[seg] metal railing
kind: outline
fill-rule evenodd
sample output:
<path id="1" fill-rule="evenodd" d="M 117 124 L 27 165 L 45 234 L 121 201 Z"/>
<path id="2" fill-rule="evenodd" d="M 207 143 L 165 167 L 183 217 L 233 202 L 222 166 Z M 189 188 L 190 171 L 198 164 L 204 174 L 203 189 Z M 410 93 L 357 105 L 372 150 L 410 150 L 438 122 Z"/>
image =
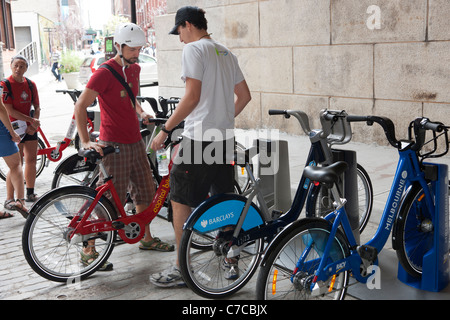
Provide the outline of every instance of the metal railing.
<path id="1" fill-rule="evenodd" d="M 30 66 L 34 64 L 37 60 L 38 58 L 37 51 L 37 47 L 36 42 L 30 42 L 26 47 L 21 50 L 20 50 L 18 54 L 23 55 L 28 61 Z"/>

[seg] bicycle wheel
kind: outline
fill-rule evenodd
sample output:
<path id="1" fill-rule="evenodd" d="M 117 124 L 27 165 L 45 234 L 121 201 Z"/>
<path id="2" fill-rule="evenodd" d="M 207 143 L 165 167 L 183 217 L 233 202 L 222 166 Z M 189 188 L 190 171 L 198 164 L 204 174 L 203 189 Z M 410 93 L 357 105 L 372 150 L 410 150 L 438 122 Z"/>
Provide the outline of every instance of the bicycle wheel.
<path id="1" fill-rule="evenodd" d="M 54 189 L 63 186 L 70 185 L 74 185 L 93 186 L 93 183 L 97 180 L 98 170 L 97 165 L 86 160 L 82 157 L 78 156 L 78 154 L 73 154 L 62 161 L 58 166 L 55 171 L 53 179 L 51 188 Z"/>
<path id="2" fill-rule="evenodd" d="M 363 232 L 370 218 L 373 205 L 373 187 L 369 176 L 365 169 L 359 164 L 357 164 L 358 201 L 359 207 L 359 233 Z M 320 185 L 311 188 L 308 198 L 309 199 L 306 206 L 307 217 L 323 217 L 334 210 L 333 201 L 331 197 L 331 191 Z"/>
<path id="3" fill-rule="evenodd" d="M 222 298 L 230 295 L 238 291 L 249 281 L 256 270 L 261 256 L 264 243 L 264 238 L 246 242 L 241 245 L 239 254 L 231 258 L 226 258 L 230 249 L 229 245 L 232 239 L 233 231 L 236 227 L 240 215 L 232 213 L 242 211 L 246 198 L 231 194 L 229 195 L 221 195 L 206 201 L 194 211 L 186 225 L 180 244 L 179 255 L 179 262 L 184 281 L 196 294 L 208 298 Z M 247 230 L 256 224 L 261 225 L 263 220 L 256 206 L 252 205 L 246 216 L 242 230 Z M 211 250 L 197 249 L 198 242 L 206 243 Z M 217 220 L 213 218 L 210 214 L 217 215 Z M 232 212 L 231 215 L 225 212 Z M 232 208 L 231 211 L 225 210 Z"/>
<path id="4" fill-rule="evenodd" d="M 420 277 L 422 274 L 422 264 L 424 255 L 433 247 L 434 230 L 432 220 L 434 213 L 430 213 L 427 207 L 423 190 L 419 185 L 415 184 L 406 195 L 399 210 L 395 228 L 395 241 L 399 244 L 396 247 L 397 256 L 404 270 L 414 277 Z"/>
<path id="5" fill-rule="evenodd" d="M 38 177 L 42 172 L 45 167 L 48 160 L 47 159 L 46 155 L 42 154 L 37 156 L 36 167 L 36 177 Z M 6 181 L 6 176 L 9 171 L 9 168 L 3 158 L 0 158 L 0 178 L 5 181 Z M 45 149 L 45 145 L 43 141 L 38 136 L 38 149 Z"/>
<path id="6" fill-rule="evenodd" d="M 25 257 L 32 269 L 41 276 L 51 281 L 64 282 L 83 280 L 101 267 L 113 250 L 116 232 L 107 232 L 90 234 L 79 239 L 70 241 L 69 236 L 73 230 L 67 227 L 75 215 L 80 215 L 80 220 L 96 196 L 96 190 L 87 187 L 77 186 L 67 186 L 48 192 L 35 203 L 25 224 L 22 236 L 22 244 Z M 110 221 L 116 218 L 116 212 L 112 205 L 106 198 L 102 197 L 88 218 L 89 221 Z M 98 254 L 97 258 L 87 266 L 80 261 L 82 249 L 87 246 L 89 240 L 95 240 L 95 249 Z"/>
<path id="7" fill-rule="evenodd" d="M 283 231 L 270 246 L 261 265 L 256 287 L 257 299 L 262 300 L 292 300 L 327 299 L 339 300 L 344 299 L 349 279 L 349 271 L 340 272 L 336 277 L 330 277 L 325 283 L 321 283 L 321 287 L 325 289 L 323 293 L 313 296 L 310 286 L 329 237 L 331 226 L 327 221 L 315 218 L 310 218 L 301 220 Z M 349 256 L 348 244 L 339 229 L 330 250 L 330 259 L 335 262 Z M 300 258 L 305 258 L 303 262 L 299 264 Z"/>

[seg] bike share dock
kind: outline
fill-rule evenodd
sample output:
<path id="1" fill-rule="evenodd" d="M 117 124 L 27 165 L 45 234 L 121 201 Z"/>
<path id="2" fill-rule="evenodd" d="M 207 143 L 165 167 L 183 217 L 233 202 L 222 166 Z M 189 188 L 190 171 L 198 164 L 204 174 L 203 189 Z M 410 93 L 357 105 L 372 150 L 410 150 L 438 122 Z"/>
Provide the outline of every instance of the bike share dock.
<path id="1" fill-rule="evenodd" d="M 379 278 L 374 277 L 373 281 L 366 284 L 357 284 L 349 288 L 348 293 L 356 298 L 364 300 L 393 300 L 397 299 L 414 300 L 450 300 L 449 271 L 449 201 L 448 166 L 444 164 L 430 164 L 430 168 L 435 171 L 436 181 L 432 181 L 432 189 L 437 199 L 434 225 L 433 246 L 423 257 L 423 268 L 422 277 L 418 278 L 414 278 L 407 273 L 400 264 L 394 251 L 390 250 L 383 250 L 379 255 Z"/>

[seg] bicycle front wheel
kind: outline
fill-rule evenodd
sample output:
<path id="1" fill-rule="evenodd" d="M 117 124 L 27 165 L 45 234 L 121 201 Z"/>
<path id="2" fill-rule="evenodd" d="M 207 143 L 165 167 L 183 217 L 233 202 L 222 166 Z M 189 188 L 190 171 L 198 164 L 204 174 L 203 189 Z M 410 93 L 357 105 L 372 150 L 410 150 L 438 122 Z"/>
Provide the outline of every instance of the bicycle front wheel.
<path id="1" fill-rule="evenodd" d="M 344 299 L 349 279 L 349 272 L 345 271 L 331 277 L 324 283 L 319 284 L 323 289 L 320 294 L 313 295 L 311 289 L 312 280 L 323 255 L 323 251 L 330 235 L 331 225 L 326 221 L 313 218 L 299 221 L 281 233 L 266 252 L 266 257 L 262 263 L 258 277 L 256 291 L 258 300 L 294 300 L 327 299 L 339 300 Z M 347 243 L 339 229 L 330 249 L 330 261 L 338 261 L 348 256 L 349 252 Z"/>
<path id="2" fill-rule="evenodd" d="M 395 233 L 395 240 L 399 243 L 397 253 L 399 261 L 407 273 L 414 277 L 420 277 L 422 274 L 423 260 L 424 255 L 433 247 L 434 239 L 434 229 L 432 221 L 434 213 L 430 213 L 427 206 L 423 189 L 419 185 L 414 185 L 407 194 L 399 210 L 399 215 L 396 222 Z"/>
<path id="3" fill-rule="evenodd" d="M 92 234 L 83 237 L 77 241 L 70 238 L 72 230 L 68 226 L 75 216 L 79 216 L 79 222 L 95 198 L 96 190 L 80 186 L 69 186 L 50 191 L 38 200 L 31 209 L 22 234 L 22 244 L 25 257 L 32 269 L 41 276 L 51 281 L 64 282 L 82 280 L 92 274 L 105 262 L 113 250 L 116 233 L 112 231 Z M 88 221 L 110 221 L 115 219 L 116 213 L 108 199 L 102 197 L 88 218 Z M 81 259 L 82 249 L 95 242 L 96 259 L 87 265 Z"/>
<path id="4" fill-rule="evenodd" d="M 235 255 L 231 258 L 227 256 L 230 249 L 230 245 L 238 220 L 240 211 L 235 210 L 234 213 L 222 215 L 224 208 L 229 208 L 228 203 L 234 204 L 242 210 L 245 204 L 246 198 L 231 194 L 220 196 L 214 205 L 201 210 L 197 209 L 193 214 L 197 217 L 194 221 L 194 225 L 203 225 L 199 228 L 194 227 L 185 229 L 180 243 L 179 262 L 184 281 L 198 295 L 212 299 L 225 297 L 231 295 L 239 290 L 249 281 L 256 270 L 261 257 L 264 243 L 264 238 L 242 243 Z M 246 230 L 250 223 L 247 219 L 255 221 L 260 225 L 263 221 L 256 207 L 252 205 L 246 217 L 242 230 Z M 207 217 L 208 209 L 218 215 L 215 219 Z M 209 225 L 222 223 L 221 227 L 208 230 Z M 199 248 L 198 243 L 204 244 Z"/>

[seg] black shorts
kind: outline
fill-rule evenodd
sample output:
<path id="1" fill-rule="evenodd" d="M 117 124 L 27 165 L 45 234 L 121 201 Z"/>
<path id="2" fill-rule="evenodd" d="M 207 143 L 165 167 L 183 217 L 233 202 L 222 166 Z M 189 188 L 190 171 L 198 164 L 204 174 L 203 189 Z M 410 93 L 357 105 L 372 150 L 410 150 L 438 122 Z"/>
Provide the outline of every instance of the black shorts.
<path id="1" fill-rule="evenodd" d="M 193 207 L 197 207 L 202 202 L 210 195 L 233 192 L 234 190 L 234 166 L 224 161 L 222 162 L 209 164 L 204 162 L 199 163 L 187 161 L 187 163 L 178 163 L 173 165 L 170 175 L 170 199 L 175 202 Z M 183 155 L 183 149 L 188 142 L 184 139 L 178 156 Z M 208 148 L 208 143 L 202 149 Z M 234 147 L 234 140 L 232 144 Z"/>
<path id="2" fill-rule="evenodd" d="M 38 140 L 38 136 L 36 131 L 33 135 L 25 134 L 21 141 L 21 143 L 28 141 L 33 141 Z"/>

